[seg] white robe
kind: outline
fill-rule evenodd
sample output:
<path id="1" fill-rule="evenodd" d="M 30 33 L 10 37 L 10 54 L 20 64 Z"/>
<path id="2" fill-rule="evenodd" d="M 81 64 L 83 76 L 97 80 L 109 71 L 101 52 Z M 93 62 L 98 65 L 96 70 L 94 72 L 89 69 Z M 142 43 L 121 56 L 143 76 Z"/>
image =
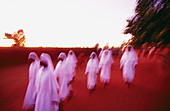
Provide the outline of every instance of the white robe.
<path id="1" fill-rule="evenodd" d="M 68 73 L 67 74 L 66 60 L 64 60 L 67 58 L 63 58 L 65 59 L 62 61 L 59 61 L 56 66 L 54 73 L 56 80 L 58 77 L 60 87 L 59 92 L 59 96 L 61 101 L 63 101 L 68 95 L 71 89 L 72 88 L 68 86 L 69 80 L 69 76 L 67 75 Z"/>
<path id="2" fill-rule="evenodd" d="M 111 75 L 110 76 L 111 72 L 111 66 L 113 63 L 114 62 L 112 56 L 112 51 L 111 50 L 104 50 L 104 51 L 101 57 L 99 65 L 99 68 L 101 68 L 101 72 L 100 77 L 101 82 L 108 83 L 110 79 Z M 108 52 L 107 56 L 106 53 L 105 55 L 106 51 Z"/>
<path id="3" fill-rule="evenodd" d="M 87 64 L 85 74 L 87 74 L 88 73 L 87 86 L 88 89 L 93 89 L 94 88 L 96 84 L 97 74 L 99 70 L 98 63 L 99 65 L 99 62 L 97 56 L 93 59 L 92 58 L 90 59 L 89 60 Z"/>
<path id="4" fill-rule="evenodd" d="M 135 67 L 137 64 L 138 57 L 137 57 L 136 53 L 133 48 L 132 46 L 130 53 L 128 50 L 128 49 L 127 47 L 123 55 L 122 56 L 121 60 L 120 61 L 120 68 L 124 67 L 123 68 L 123 76 L 124 80 L 128 82 L 132 82 L 133 78 L 134 80 L 135 72 Z"/>
<path id="5" fill-rule="evenodd" d="M 59 103 L 60 101 L 57 91 L 59 88 L 59 86 L 55 78 L 54 79 L 53 70 L 54 68 L 53 67 L 51 59 L 49 55 L 45 53 L 41 54 L 41 59 L 42 61 L 47 63 L 47 67 L 43 68 L 45 67 L 42 66 L 39 71 L 40 74 L 39 75 L 38 73 L 39 77 L 37 81 L 40 81 L 36 83 L 38 83 L 37 88 L 38 92 L 35 106 L 35 111 L 57 111 L 59 108 Z"/>
<path id="6" fill-rule="evenodd" d="M 104 49 L 102 49 L 99 54 L 99 58 L 101 59 Z"/>
<path id="7" fill-rule="evenodd" d="M 29 71 L 29 82 L 25 96 L 23 105 L 23 109 L 27 109 L 32 108 L 35 103 L 36 96 L 36 92 L 35 89 L 36 91 L 35 84 L 36 78 L 38 71 L 40 67 L 39 63 L 40 65 L 39 59 L 36 53 L 32 52 L 29 54 L 29 58 L 31 58 L 35 60 L 35 61 L 30 64 Z"/>
<path id="8" fill-rule="evenodd" d="M 63 74 L 65 71 L 65 59 L 64 61 L 60 61 L 58 62 L 54 71 L 54 77 L 59 80 L 58 83 L 59 81 L 59 86 L 61 86 L 64 76 L 64 74 Z"/>
<path id="9" fill-rule="evenodd" d="M 68 54 L 68 55 L 66 59 L 66 64 L 65 62 L 66 66 L 65 66 L 67 69 L 67 73 L 69 74 L 67 74 L 69 77 L 69 81 L 73 81 L 72 80 L 75 75 L 75 69 L 77 64 L 77 60 L 76 56 L 72 50 L 70 51 L 72 51 L 72 55 Z"/>

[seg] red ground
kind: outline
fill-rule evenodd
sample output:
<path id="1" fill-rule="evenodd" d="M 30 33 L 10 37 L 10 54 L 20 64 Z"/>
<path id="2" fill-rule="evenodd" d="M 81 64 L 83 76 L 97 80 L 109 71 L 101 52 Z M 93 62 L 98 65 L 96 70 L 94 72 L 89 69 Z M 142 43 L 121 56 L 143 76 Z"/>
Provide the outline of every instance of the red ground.
<path id="1" fill-rule="evenodd" d="M 64 101 L 62 105 L 62 111 L 170 111 L 170 78 L 169 69 L 163 68 L 164 64 L 160 58 L 150 58 L 152 59 L 144 58 L 140 58 L 138 66 L 136 68 L 136 73 L 135 78 L 132 85 L 131 85 L 130 89 L 127 88 L 123 81 L 121 72 L 119 68 L 119 64 L 120 58 L 117 58 L 112 66 L 111 77 L 109 85 L 104 89 L 102 84 L 99 79 L 99 74 L 98 77 L 96 89 L 90 96 L 86 86 L 87 82 L 87 78 L 84 74 L 86 64 L 88 58 L 86 57 L 81 65 L 77 67 L 76 71 L 77 73 L 75 80 L 72 86 L 73 86 L 74 95 L 70 101 Z M 0 111 L 20 111 L 21 109 L 26 90 L 28 82 L 28 71 L 29 65 L 26 63 L 22 64 L 0 68 Z"/>

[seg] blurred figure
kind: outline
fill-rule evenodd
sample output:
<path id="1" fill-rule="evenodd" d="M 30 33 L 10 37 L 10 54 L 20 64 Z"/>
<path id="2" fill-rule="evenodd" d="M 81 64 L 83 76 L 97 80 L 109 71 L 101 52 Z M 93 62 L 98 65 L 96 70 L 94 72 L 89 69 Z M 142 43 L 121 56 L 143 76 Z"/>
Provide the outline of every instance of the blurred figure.
<path id="1" fill-rule="evenodd" d="M 77 66 L 78 65 L 80 68 L 84 62 L 84 60 L 86 57 L 85 53 L 80 53 L 77 58 L 78 60 Z"/>
<path id="2" fill-rule="evenodd" d="M 121 49 L 119 48 L 112 48 L 112 55 L 114 56 L 114 60 L 115 60 L 119 57 L 121 53 Z"/>
<path id="3" fill-rule="evenodd" d="M 59 109 L 59 105 L 60 101 L 57 90 L 59 89 L 59 86 L 53 74 L 54 70 L 53 64 L 51 58 L 48 54 L 44 53 L 42 53 L 40 59 L 40 65 L 42 66 L 39 71 L 38 74 L 37 82 L 36 82 L 38 94 L 37 95 L 35 107 L 35 111 L 58 111 Z"/>
<path id="4" fill-rule="evenodd" d="M 138 59 L 137 55 L 135 51 L 131 45 L 128 45 L 125 50 L 124 54 L 123 54 L 121 59 L 120 62 L 120 69 L 123 68 L 123 78 L 128 87 L 129 87 L 131 82 L 133 81 L 135 73 L 135 67 L 137 64 Z"/>
<path id="5" fill-rule="evenodd" d="M 88 90 L 89 88 L 89 92 L 91 95 L 91 93 L 95 88 L 96 84 L 97 74 L 99 70 L 98 64 L 99 66 L 99 61 L 97 56 L 95 52 L 92 52 L 90 56 L 90 58 L 87 64 L 85 74 L 86 76 L 88 73 L 87 86 Z"/>
<path id="6" fill-rule="evenodd" d="M 60 89 L 59 92 L 60 99 L 61 101 L 65 100 L 65 99 L 69 94 L 70 90 L 69 83 L 69 76 L 67 72 L 68 71 L 66 65 L 66 55 L 63 51 L 62 53 L 60 53 L 58 57 L 59 61 L 56 66 L 54 73 L 55 76 L 57 80 L 59 80 Z"/>
<path id="7" fill-rule="evenodd" d="M 70 50 L 68 53 L 68 55 L 66 59 L 66 64 L 67 72 L 66 73 L 68 74 L 65 74 L 69 76 L 68 77 L 69 81 L 68 79 L 69 83 L 69 86 L 67 87 L 70 87 L 70 97 L 69 98 L 70 100 L 73 94 L 71 83 L 74 81 L 75 75 L 76 74 L 75 69 L 77 65 L 77 59 L 75 53 L 74 54 L 73 50 Z"/>
<path id="8" fill-rule="evenodd" d="M 66 59 L 66 66 L 68 70 L 67 71 L 67 72 L 69 76 L 69 81 L 72 81 L 74 79 L 75 75 L 75 69 L 77 65 L 77 59 L 75 54 L 71 49 L 68 53 L 68 55 Z"/>
<path id="9" fill-rule="evenodd" d="M 101 57 L 99 64 L 99 70 L 101 67 L 101 71 L 100 78 L 101 82 L 105 83 L 104 84 L 104 89 L 109 82 L 111 75 L 110 76 L 111 72 L 111 66 L 113 63 L 114 62 L 112 56 L 112 51 L 107 49 L 106 51 L 105 49 Z"/>
<path id="10" fill-rule="evenodd" d="M 34 105 L 35 105 L 36 93 L 35 83 L 37 74 L 40 67 L 40 64 L 39 59 L 36 53 L 35 52 L 31 52 L 28 57 L 29 62 L 31 63 L 29 69 L 29 82 L 25 96 L 23 105 L 23 109 L 29 110 L 27 109 L 33 109 Z"/>
<path id="11" fill-rule="evenodd" d="M 99 54 L 99 55 L 100 60 L 102 56 L 104 51 L 109 49 L 110 48 L 106 45 L 107 46 L 104 46 L 101 50 Z"/>

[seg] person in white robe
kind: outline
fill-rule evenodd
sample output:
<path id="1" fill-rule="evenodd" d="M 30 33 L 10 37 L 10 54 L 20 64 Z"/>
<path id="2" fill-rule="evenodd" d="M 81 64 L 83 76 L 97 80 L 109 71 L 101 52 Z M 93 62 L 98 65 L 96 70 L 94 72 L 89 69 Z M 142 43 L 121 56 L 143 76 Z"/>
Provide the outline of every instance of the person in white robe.
<path id="1" fill-rule="evenodd" d="M 135 74 L 135 67 L 138 63 L 137 60 L 138 62 L 138 58 L 136 53 L 134 49 L 131 45 L 128 45 L 126 48 L 124 53 L 121 58 L 120 63 L 120 69 L 123 68 L 123 78 L 128 87 L 129 87 L 130 83 L 133 81 Z"/>
<path id="2" fill-rule="evenodd" d="M 111 65 L 112 65 L 114 61 L 113 62 L 112 51 L 108 49 L 107 49 L 105 50 L 104 50 L 99 63 L 99 69 L 101 69 L 100 79 L 102 83 L 103 81 L 104 85 L 104 89 L 105 88 L 107 84 L 108 84 L 111 77 Z"/>
<path id="3" fill-rule="evenodd" d="M 98 64 L 99 66 L 99 61 L 97 56 L 95 52 L 92 52 L 90 56 L 90 58 L 87 63 L 85 73 L 86 76 L 88 73 L 87 85 L 88 90 L 89 88 L 89 93 L 90 93 L 95 89 L 97 76 L 99 69 Z"/>
<path id="4" fill-rule="evenodd" d="M 29 62 L 31 63 L 29 69 L 29 81 L 27 89 L 25 96 L 23 105 L 23 109 L 32 109 L 34 106 L 35 105 L 36 93 L 35 83 L 37 74 L 40 67 L 40 64 L 39 59 L 36 53 L 35 52 L 31 52 L 28 57 Z"/>
<path id="5" fill-rule="evenodd" d="M 67 87 L 70 87 L 70 95 L 68 99 L 71 99 L 72 95 L 73 97 L 73 92 L 71 84 L 73 83 L 75 77 L 76 71 L 75 73 L 75 69 L 77 65 L 77 58 L 74 52 L 72 51 L 74 50 L 70 50 L 68 53 L 66 60 L 66 66 L 65 66 L 67 69 L 66 74 L 67 72 L 66 76 L 67 74 L 69 81 L 69 86 Z"/>
<path id="6" fill-rule="evenodd" d="M 56 66 L 54 73 L 56 79 L 59 80 L 60 89 L 59 90 L 59 96 L 61 101 L 64 101 L 69 94 L 70 90 L 69 83 L 69 75 L 66 74 L 68 74 L 67 71 L 68 71 L 66 65 L 66 55 L 63 51 L 62 53 L 60 53 L 58 57 L 59 61 Z"/>
<path id="7" fill-rule="evenodd" d="M 46 53 L 42 53 L 40 57 L 40 65 L 42 66 L 38 72 L 36 84 L 37 92 L 38 92 L 37 95 L 35 107 L 35 111 L 58 111 L 59 109 L 59 105 L 60 101 L 59 96 L 57 90 L 59 90 L 59 86 L 55 78 L 53 72 L 54 74 L 54 69 L 52 61 L 50 56 Z"/>
<path id="8" fill-rule="evenodd" d="M 69 76 L 69 81 L 72 81 L 74 79 L 76 71 L 75 73 L 75 69 L 77 65 L 77 58 L 74 52 L 72 51 L 74 50 L 70 50 L 68 53 L 68 55 L 66 59 L 66 62 L 67 72 Z"/>

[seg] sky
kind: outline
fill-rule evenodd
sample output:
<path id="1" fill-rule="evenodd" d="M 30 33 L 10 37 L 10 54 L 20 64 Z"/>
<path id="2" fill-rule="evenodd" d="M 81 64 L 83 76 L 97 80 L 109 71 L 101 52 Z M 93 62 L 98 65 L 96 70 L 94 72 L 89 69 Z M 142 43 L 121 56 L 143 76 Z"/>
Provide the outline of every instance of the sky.
<path id="1" fill-rule="evenodd" d="M 131 37 L 131 35 L 124 35 L 123 32 L 127 24 L 126 20 L 134 15 L 134 11 L 136 4 L 136 0 L 0 0 L 0 46 L 11 46 L 14 40 L 3 39 L 5 33 L 11 33 L 23 28 L 26 39 L 26 47 L 37 47 L 41 46 L 46 47 L 93 47 L 97 43 L 99 43 L 99 47 L 103 47 L 107 43 L 111 46 L 115 46 L 115 47 L 119 46 L 124 41 L 128 41 Z"/>

